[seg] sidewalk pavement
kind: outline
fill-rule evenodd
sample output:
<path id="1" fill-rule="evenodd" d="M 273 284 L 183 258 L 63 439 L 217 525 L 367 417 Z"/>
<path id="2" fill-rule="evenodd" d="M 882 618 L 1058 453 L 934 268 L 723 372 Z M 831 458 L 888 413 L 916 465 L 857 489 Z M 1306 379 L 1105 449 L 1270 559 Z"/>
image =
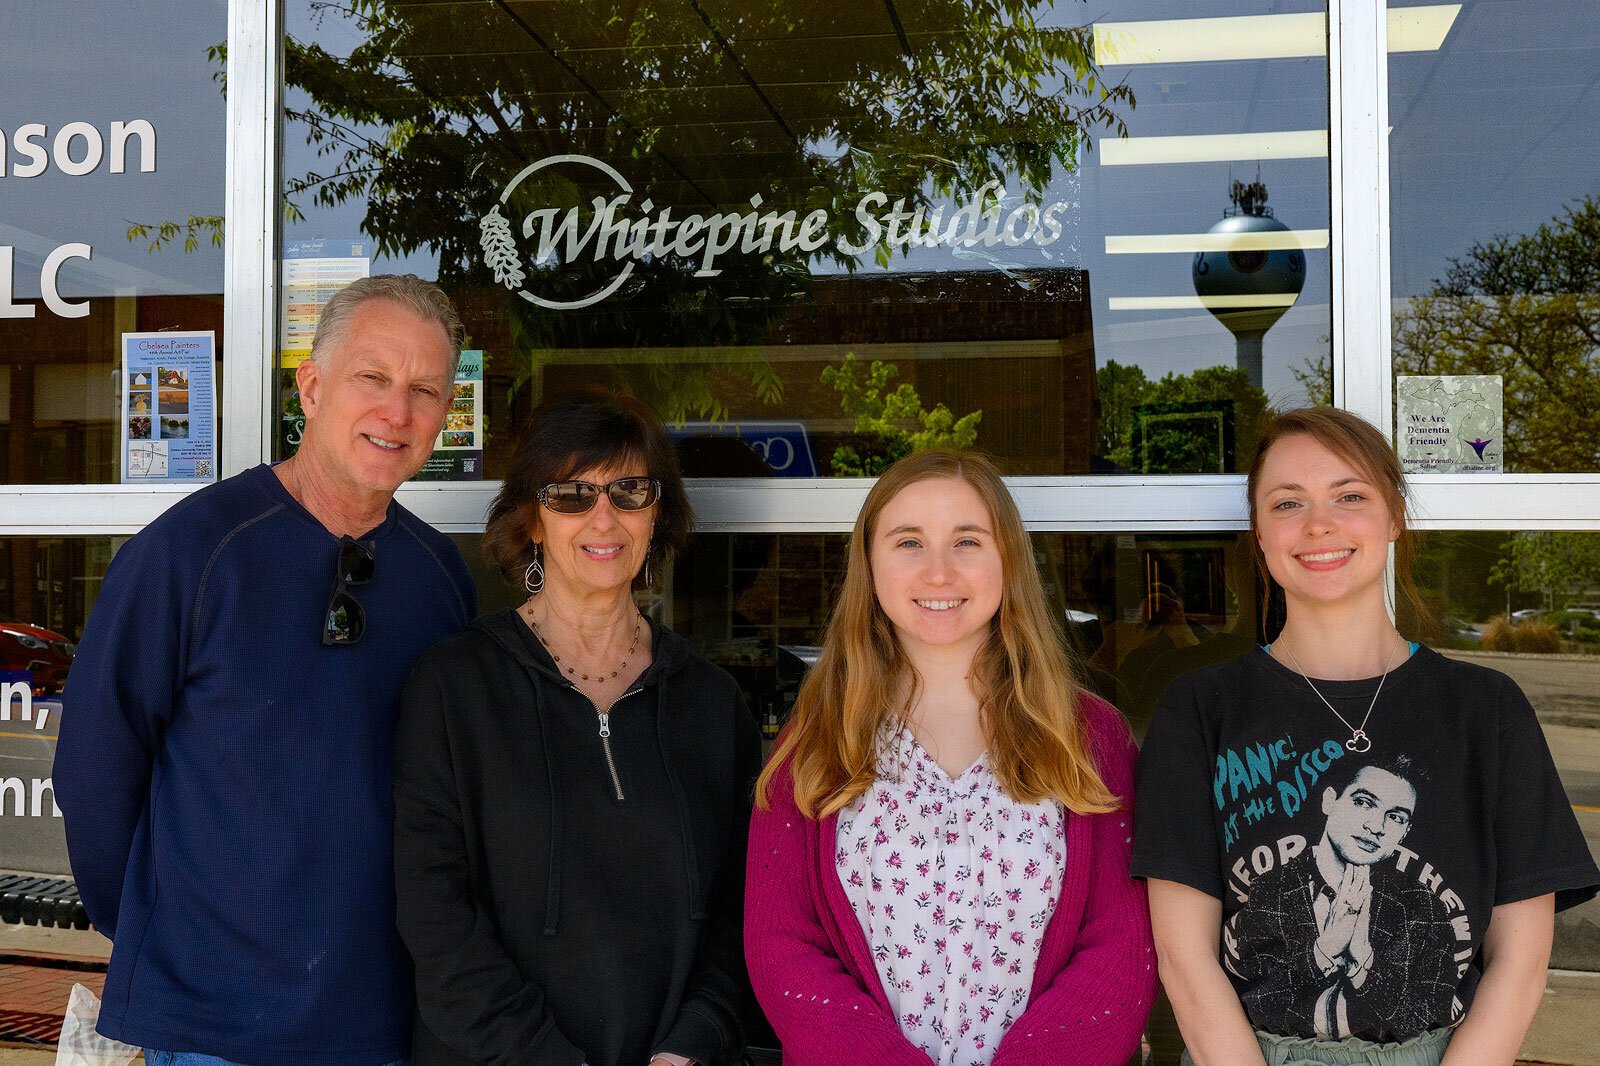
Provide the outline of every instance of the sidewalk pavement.
<path id="1" fill-rule="evenodd" d="M 81 983 L 100 996 L 105 978 L 104 969 L 111 944 L 94 931 L 0 924 L 0 1064 L 7 1066 L 48 1066 L 53 1063 L 63 1015 L 74 983 Z"/>
<path id="2" fill-rule="evenodd" d="M 96 932 L 0 924 L 0 1066 L 52 1066 L 63 1013 L 74 983 L 82 983 L 99 995 L 104 983 L 104 966 L 111 945 Z M 1556 1064 L 1560 1066 L 1600 1066 L 1600 973 L 1551 969 L 1542 1003 L 1518 1064 Z"/>
<path id="3" fill-rule="evenodd" d="M 1568 970 L 1550 970 L 1542 1004 L 1520 1054 L 1529 1061 L 1566 1064 L 1573 1066 L 1600 1066 L 1600 973 Z"/>

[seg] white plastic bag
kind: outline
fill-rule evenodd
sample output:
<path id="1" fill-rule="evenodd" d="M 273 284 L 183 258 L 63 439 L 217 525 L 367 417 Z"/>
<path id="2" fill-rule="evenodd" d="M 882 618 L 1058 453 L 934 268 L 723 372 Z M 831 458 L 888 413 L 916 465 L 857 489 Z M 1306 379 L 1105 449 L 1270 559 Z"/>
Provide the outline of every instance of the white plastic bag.
<path id="1" fill-rule="evenodd" d="M 99 999 L 88 987 L 74 983 L 63 1022 L 55 1066 L 128 1066 L 141 1050 L 104 1037 L 94 1031 L 101 1005 Z"/>

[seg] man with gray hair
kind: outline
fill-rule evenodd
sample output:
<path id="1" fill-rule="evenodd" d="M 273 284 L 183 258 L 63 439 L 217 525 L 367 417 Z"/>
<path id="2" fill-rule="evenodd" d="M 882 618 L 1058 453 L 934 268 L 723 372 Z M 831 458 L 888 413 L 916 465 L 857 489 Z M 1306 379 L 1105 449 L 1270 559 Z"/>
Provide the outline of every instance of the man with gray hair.
<path id="1" fill-rule="evenodd" d="M 411 970 L 394 928 L 391 846 L 390 735 L 402 682 L 423 649 L 464 627 L 475 612 L 475 593 L 464 563 L 452 543 L 393 501 L 394 492 L 425 462 L 450 408 L 463 328 L 447 296 L 435 286 L 408 275 L 363 278 L 330 300 L 297 380 L 307 421 L 298 453 L 276 466 L 263 465 L 191 494 L 122 546 L 108 569 L 67 684 L 54 779 L 79 890 L 92 923 L 114 942 L 98 1029 L 106 1036 L 144 1047 L 151 1066 L 215 1066 L 219 1063 L 378 1066 L 407 1058 L 410 1021 Z"/>

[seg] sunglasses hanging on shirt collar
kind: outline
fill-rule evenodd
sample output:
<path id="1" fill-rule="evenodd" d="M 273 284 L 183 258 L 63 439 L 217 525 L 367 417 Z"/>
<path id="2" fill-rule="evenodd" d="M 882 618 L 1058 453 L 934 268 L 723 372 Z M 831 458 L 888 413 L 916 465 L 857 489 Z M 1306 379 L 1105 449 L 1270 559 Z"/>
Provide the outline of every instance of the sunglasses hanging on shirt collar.
<path id="1" fill-rule="evenodd" d="M 340 540 L 335 583 L 327 605 L 321 642 L 325 646 L 354 645 L 360 641 L 365 629 L 365 615 L 363 607 L 347 589 L 352 586 L 362 585 L 371 581 L 375 573 L 375 560 L 372 549 L 348 535 L 343 535 Z"/>

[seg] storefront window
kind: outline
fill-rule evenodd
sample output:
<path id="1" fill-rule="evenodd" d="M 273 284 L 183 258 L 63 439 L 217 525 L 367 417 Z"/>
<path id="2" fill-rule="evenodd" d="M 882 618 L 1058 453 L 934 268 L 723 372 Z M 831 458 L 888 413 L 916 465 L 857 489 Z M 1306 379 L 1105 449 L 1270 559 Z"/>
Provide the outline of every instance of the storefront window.
<path id="1" fill-rule="evenodd" d="M 1512 677 L 1532 703 L 1591 851 L 1600 855 L 1600 533 L 1552 531 L 1465 531 L 1425 533 L 1420 539 L 1417 571 L 1419 590 L 1433 617 L 1434 639 L 1446 655 L 1491 667 Z M 1600 972 L 1600 944 L 1594 933 L 1600 926 L 1600 899 L 1559 914 L 1552 967 Z"/>
<path id="2" fill-rule="evenodd" d="M 54 802 L 52 772 L 63 690 L 83 627 L 116 544 L 124 538 L 98 537 L 0 537 L 0 848 L 7 869 L 69 875 L 61 815 Z"/>
<path id="3" fill-rule="evenodd" d="M 183 468 L 196 481 L 213 476 L 223 310 L 222 230 L 225 124 L 221 55 L 228 28 L 225 3 L 159 10 L 99 0 L 69 0 L 45 5 L 8 5 L 5 17 L 5 63 L 0 65 L 0 199 L 0 484 L 100 484 L 169 479 L 186 453 L 205 453 L 203 466 Z M 199 357 L 190 354 L 148 372 L 184 370 L 183 378 L 139 379 L 124 372 L 123 351 L 128 334 L 163 332 L 183 336 L 211 334 L 203 374 L 187 372 Z"/>
<path id="4" fill-rule="evenodd" d="M 1593 74 L 1600 61 L 1600 28 L 1591 6 L 1578 0 L 1555 0 L 1534 5 L 1485 0 L 1465 4 L 1390 8 L 1391 34 L 1397 20 L 1437 20 L 1444 29 L 1442 43 L 1430 50 L 1391 50 L 1389 73 L 1394 364 L 1401 444 L 1409 444 L 1417 471 L 1600 472 L 1600 296 L 1596 296 L 1600 267 L 1600 95 Z"/>
<path id="5" fill-rule="evenodd" d="M 761 7 L 717 2 L 342 5 L 295 0 L 287 3 L 279 455 L 295 447 L 301 419 L 290 370 L 304 354 L 321 303 L 339 284 L 368 272 L 409 270 L 441 281 L 462 305 L 482 370 L 464 386 L 429 477 L 500 477 L 517 422 L 545 392 L 583 381 L 611 381 L 647 396 L 691 445 L 697 475 L 806 476 L 873 474 L 893 457 L 928 441 L 984 448 L 1015 474 L 1224 473 L 1242 467 L 1262 408 L 1325 397 L 1330 387 L 1326 21 L 1322 5 L 1236 2 L 1193 19 L 1190 5 L 1035 3 L 1024 0 L 929 0 L 849 7 L 799 0 Z"/>
<path id="6" fill-rule="evenodd" d="M 1141 735 L 1164 685 L 1183 672 L 1239 654 L 1255 640 L 1259 624 L 1258 597 L 1245 539 L 1238 533 L 1211 534 L 1035 534 L 1035 558 L 1070 639 L 1084 658 L 1090 689 L 1117 703 Z M 805 672 L 814 661 L 834 590 L 843 573 L 847 540 L 844 534 L 702 534 L 652 589 L 639 593 L 640 606 L 675 629 L 737 678 L 769 741 L 783 722 Z M 114 550 L 125 538 L 93 537 L 0 539 L 0 685 L 11 685 L 8 718 L 0 722 L 0 754 L 10 768 L 0 776 L 48 782 L 61 694 L 76 646 Z M 13 868 L 66 873 L 64 839 L 46 798 L 41 818 L 6 829 L 13 810 L 0 801 L 0 841 L 5 841 Z M 518 604 L 526 597 L 483 561 L 480 534 L 453 537 L 474 575 L 483 612 Z M 22 687 L 27 687 L 29 717 L 24 721 Z M 33 728 L 43 710 L 44 729 Z"/>
<path id="7" fill-rule="evenodd" d="M 1123 710 L 1140 736 L 1165 686 L 1182 673 L 1241 654 L 1257 642 L 1260 622 L 1259 596 L 1245 534 L 1033 534 L 1034 556 L 1069 640 L 1084 662 L 1087 686 Z M 688 555 L 676 562 L 663 595 L 663 618 L 741 680 L 753 710 L 762 715 L 770 737 L 781 724 L 805 670 L 814 661 L 846 557 L 846 534 L 718 534 L 697 536 Z"/>

